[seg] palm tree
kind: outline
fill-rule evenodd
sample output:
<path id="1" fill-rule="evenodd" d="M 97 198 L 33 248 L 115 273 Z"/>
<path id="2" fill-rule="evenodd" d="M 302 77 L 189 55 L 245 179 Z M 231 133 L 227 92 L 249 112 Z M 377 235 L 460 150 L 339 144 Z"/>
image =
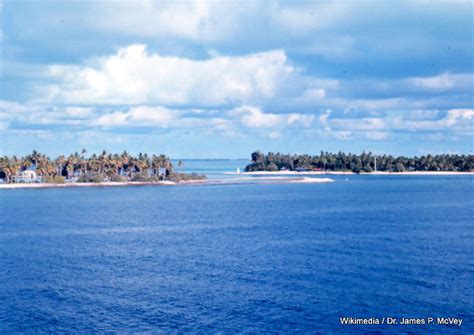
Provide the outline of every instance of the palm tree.
<path id="1" fill-rule="evenodd" d="M 56 158 L 55 163 L 56 167 L 57 165 L 57 175 L 60 176 L 62 175 L 63 170 L 66 160 L 64 156 L 65 155 L 60 155 Z"/>

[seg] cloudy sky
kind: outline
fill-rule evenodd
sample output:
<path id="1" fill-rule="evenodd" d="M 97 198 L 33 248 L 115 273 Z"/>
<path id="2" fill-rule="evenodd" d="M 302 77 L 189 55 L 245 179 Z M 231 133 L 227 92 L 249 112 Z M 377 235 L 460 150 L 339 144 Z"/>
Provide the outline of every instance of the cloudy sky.
<path id="1" fill-rule="evenodd" d="M 381 153 L 418 155 L 429 153 L 472 153 L 474 132 L 473 5 L 471 1 L 396 1 L 337 1 L 286 2 L 278 1 L 152 1 L 104 2 L 24 1 L 2 0 L 1 16 L 0 154 L 23 154 L 35 149 L 54 155 L 86 148 L 90 153 L 99 150 L 162 153 L 181 158 L 228 158 L 247 157 L 254 150 L 306 153 L 333 151 L 359 152 L 366 150 Z"/>

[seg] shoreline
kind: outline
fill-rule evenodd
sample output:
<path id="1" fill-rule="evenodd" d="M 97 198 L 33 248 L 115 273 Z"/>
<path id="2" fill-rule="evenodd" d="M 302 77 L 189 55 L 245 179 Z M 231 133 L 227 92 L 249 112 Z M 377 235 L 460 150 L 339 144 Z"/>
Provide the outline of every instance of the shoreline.
<path id="1" fill-rule="evenodd" d="M 365 175 L 438 175 L 436 176 L 445 175 L 474 175 L 474 172 L 467 172 L 445 171 L 417 171 L 395 172 L 378 171 L 376 172 L 365 172 L 355 173 L 351 171 L 289 171 L 254 171 L 252 172 L 226 172 L 223 174 L 230 175 L 295 175 L 358 175 L 356 174 Z"/>
<path id="2" fill-rule="evenodd" d="M 167 181 L 161 181 L 159 182 L 104 182 L 94 183 L 90 182 L 80 183 L 77 182 L 73 183 L 20 183 L 0 184 L 0 189 L 8 189 L 31 188 L 57 188 L 80 187 L 104 187 L 127 186 L 143 186 L 147 185 L 166 186 L 172 186 L 178 184 L 177 182 Z"/>
<path id="3" fill-rule="evenodd" d="M 205 179 L 191 180 L 176 182 L 170 181 L 148 182 L 124 182 L 76 183 L 66 183 L 62 184 L 48 183 L 22 183 L 0 184 L 0 190 L 5 189 L 33 189 L 56 188 L 85 187 L 103 187 L 148 186 L 164 186 L 199 185 L 216 185 L 245 184 L 245 182 L 257 182 L 258 184 L 281 183 L 327 183 L 334 182 L 334 180 L 327 178 L 295 177 L 272 177 L 254 178 L 250 177 L 222 179 Z"/>

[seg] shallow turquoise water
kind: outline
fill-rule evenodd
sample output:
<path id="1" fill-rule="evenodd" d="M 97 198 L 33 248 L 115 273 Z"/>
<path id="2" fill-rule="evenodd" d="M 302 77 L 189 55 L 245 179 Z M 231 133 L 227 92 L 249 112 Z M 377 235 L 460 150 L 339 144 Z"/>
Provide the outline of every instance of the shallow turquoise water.
<path id="1" fill-rule="evenodd" d="M 423 176 L 335 176 L 336 182 L 328 184 L 215 185 L 209 186 L 83 188 L 0 191 L 0 333 L 70 332 L 81 333 L 112 332 L 131 333 L 142 332 L 245 333 L 276 332 L 307 333 L 354 333 L 382 332 L 469 333 L 473 330 L 474 300 L 474 217 L 473 178 L 468 176 L 437 177 Z M 459 317 L 464 319 L 463 327 L 435 326 L 343 326 L 338 322 L 341 316 L 364 317 Z"/>
<path id="2" fill-rule="evenodd" d="M 236 172 L 238 167 L 241 171 L 244 171 L 246 165 L 250 164 L 250 160 L 242 159 L 229 159 L 227 160 L 182 160 L 182 166 L 178 168 L 178 161 L 173 160 L 172 162 L 175 168 L 180 171 L 189 173 L 193 172 L 206 175 L 210 179 L 223 179 L 232 178 L 232 175 L 226 174 L 226 172 Z"/>

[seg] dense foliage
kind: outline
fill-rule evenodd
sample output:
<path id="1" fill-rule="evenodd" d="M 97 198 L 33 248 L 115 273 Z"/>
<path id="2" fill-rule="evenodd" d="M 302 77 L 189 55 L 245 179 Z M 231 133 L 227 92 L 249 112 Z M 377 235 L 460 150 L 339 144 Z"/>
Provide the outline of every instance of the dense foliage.
<path id="1" fill-rule="evenodd" d="M 432 155 L 409 157 L 394 157 L 390 155 L 376 155 L 364 152 L 360 155 L 348 154 L 340 152 L 336 154 L 325 152 L 313 156 L 307 155 L 295 155 L 275 153 L 262 154 L 259 150 L 251 154 L 252 163 L 245 168 L 246 171 L 275 171 L 284 169 L 289 170 L 334 171 L 371 172 L 375 171 L 375 163 L 377 171 L 397 172 L 412 171 L 449 171 L 466 172 L 474 170 L 474 155 L 460 155 L 452 154 Z"/>
<path id="2" fill-rule="evenodd" d="M 188 173 L 179 173 L 173 172 L 172 174 L 171 172 L 168 178 L 169 180 L 177 182 L 182 181 L 199 180 L 203 180 L 207 178 L 205 177 L 207 176 L 194 173 L 186 174 Z"/>
<path id="3" fill-rule="evenodd" d="M 63 177 L 67 180 L 82 182 L 121 181 L 139 180 L 141 176 L 146 176 L 147 180 L 157 180 L 164 177 L 159 175 L 159 171 L 165 171 L 165 176 L 167 176 L 173 171 L 173 166 L 169 158 L 164 155 L 154 155 L 150 156 L 141 153 L 137 156 L 133 156 L 125 151 L 121 154 L 112 154 L 105 151 L 98 155 L 94 154 L 88 157 L 85 156 L 86 151 L 82 150 L 80 154 L 77 152 L 66 157 L 62 155 L 58 156 L 56 159 L 52 159 L 36 151 L 24 157 L 0 157 L 0 178 L 9 183 L 18 181 L 22 173 L 28 170 L 34 171 L 37 176 L 46 182 L 59 181 L 63 179 L 56 177 Z"/>

